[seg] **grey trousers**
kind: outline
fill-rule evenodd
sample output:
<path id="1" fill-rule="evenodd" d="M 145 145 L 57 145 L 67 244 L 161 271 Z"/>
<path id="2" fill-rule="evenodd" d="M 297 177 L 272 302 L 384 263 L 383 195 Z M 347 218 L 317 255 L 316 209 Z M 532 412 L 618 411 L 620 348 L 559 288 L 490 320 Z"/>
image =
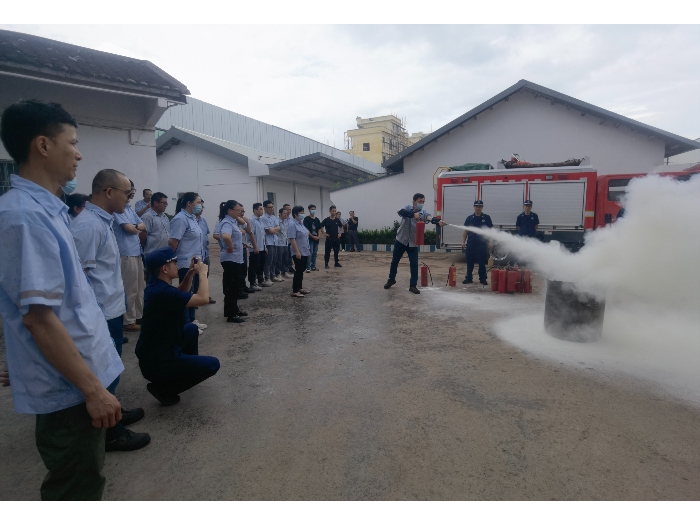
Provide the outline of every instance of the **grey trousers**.
<path id="1" fill-rule="evenodd" d="M 273 245 L 266 245 L 268 252 L 265 258 L 264 271 L 263 270 L 265 280 L 269 280 L 276 275 L 276 270 L 278 266 L 279 251 L 277 246 Z"/>

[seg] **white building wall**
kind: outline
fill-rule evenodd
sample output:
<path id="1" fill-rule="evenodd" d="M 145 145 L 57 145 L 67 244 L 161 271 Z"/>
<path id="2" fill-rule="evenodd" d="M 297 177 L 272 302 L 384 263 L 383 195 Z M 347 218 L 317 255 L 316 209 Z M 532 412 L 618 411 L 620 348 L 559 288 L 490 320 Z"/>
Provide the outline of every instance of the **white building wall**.
<path id="1" fill-rule="evenodd" d="M 277 180 L 273 180 L 267 177 L 263 177 L 263 199 L 267 200 L 267 193 L 271 192 L 275 194 L 275 198 L 274 202 L 275 206 L 275 213 L 277 214 L 278 210 L 285 204 L 294 205 L 294 190 L 293 183 L 289 182 L 285 182 Z"/>
<path id="2" fill-rule="evenodd" d="M 518 93 L 483 113 L 404 159 L 404 173 L 332 192 L 332 200 L 342 210 L 353 208 L 361 221 L 360 229 L 373 229 L 392 225 L 398 208 L 410 202 L 413 194 L 419 192 L 426 196 L 426 208 L 434 214 L 435 193 L 431 179 L 437 167 L 463 164 L 468 162 L 491 163 L 495 168 L 501 159 L 508 160 L 514 152 L 530 162 L 553 162 L 588 156 L 600 174 L 644 172 L 663 163 L 665 144 L 662 140 L 649 138 L 623 127 L 616 128 L 609 121 L 601 125 L 599 119 L 581 113 L 527 93 Z M 485 213 L 489 206 L 485 201 Z"/>
<path id="3" fill-rule="evenodd" d="M 252 215 L 252 205 L 258 199 L 257 178 L 248 176 L 248 167 L 246 167 L 183 142 L 157 157 L 159 179 L 158 190 L 169 196 L 168 214 L 174 214 L 178 193 L 193 191 L 197 192 L 205 202 L 205 209 L 203 215 L 212 230 L 218 218 L 219 203 L 233 198 L 245 205 L 247 217 Z"/>
<path id="4" fill-rule="evenodd" d="M 110 168 L 118 170 L 134 181 L 137 191 L 137 198 L 140 199 L 144 188 L 150 188 L 156 192 L 159 184 L 155 150 L 155 139 L 152 132 L 148 132 L 147 136 L 142 138 L 143 143 L 152 138 L 150 145 L 131 145 L 129 130 L 109 129 L 80 125 L 78 129 L 78 148 L 83 157 L 78 166 L 77 172 L 78 184 L 76 192 L 89 195 L 91 191 L 92 180 L 100 169 Z M 10 160 L 10 156 L 0 144 L 0 160 Z"/>

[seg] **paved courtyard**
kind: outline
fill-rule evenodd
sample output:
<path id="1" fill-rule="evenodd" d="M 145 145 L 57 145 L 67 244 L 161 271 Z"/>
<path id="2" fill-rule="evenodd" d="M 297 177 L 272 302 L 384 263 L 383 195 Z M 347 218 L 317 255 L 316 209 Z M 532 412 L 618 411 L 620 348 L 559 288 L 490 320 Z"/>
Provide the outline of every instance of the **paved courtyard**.
<path id="1" fill-rule="evenodd" d="M 421 254 L 420 261 L 429 264 L 435 285 L 417 296 L 408 292 L 408 264 L 402 261 L 396 286 L 384 291 L 391 253 L 342 253 L 342 267 L 305 274 L 304 286 L 313 293 L 304 299 L 291 299 L 291 281 L 276 284 L 240 303 L 250 316 L 244 325 L 227 324 L 223 315 L 220 265 L 212 264 L 212 294 L 218 303 L 199 309 L 198 319 L 210 326 L 200 339 L 200 353 L 219 357 L 222 368 L 216 376 L 182 395 L 180 404 L 162 408 L 146 390 L 134 353 L 134 335 L 124 347 L 125 371 L 117 394 L 126 408 L 143 407 L 147 416 L 132 429 L 151 433 L 152 442 L 143 450 L 106 455 L 106 500 L 298 500 L 539 500 L 656 499 L 697 500 L 700 495 L 700 410 L 631 378 L 619 377 L 594 368 L 582 371 L 527 354 L 497 338 L 493 323 L 518 313 L 540 311 L 543 303 L 542 279 L 536 279 L 532 295 L 496 296 L 477 285 L 445 288 L 448 266 L 457 263 L 459 282 L 465 267 L 459 254 Z M 34 444 L 34 417 L 13 413 L 9 388 L 0 390 L 0 491 L 3 500 L 37 500 L 45 470 Z"/>

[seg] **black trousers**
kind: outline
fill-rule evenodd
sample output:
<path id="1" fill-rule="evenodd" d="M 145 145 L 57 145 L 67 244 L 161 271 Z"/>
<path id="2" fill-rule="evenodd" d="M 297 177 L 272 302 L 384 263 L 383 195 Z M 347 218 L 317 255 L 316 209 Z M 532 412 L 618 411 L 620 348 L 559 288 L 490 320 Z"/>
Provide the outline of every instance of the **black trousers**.
<path id="1" fill-rule="evenodd" d="M 244 271 L 244 265 L 241 263 L 237 263 L 229 261 L 225 261 L 220 263 L 224 271 L 223 276 L 224 310 L 224 317 L 233 317 L 237 315 L 239 310 L 237 303 L 238 296 L 241 291 L 241 275 Z"/>
<path id="2" fill-rule="evenodd" d="M 338 264 L 339 262 L 338 256 L 340 245 L 338 238 L 332 239 L 328 236 L 325 241 L 325 250 L 324 259 L 326 267 L 329 264 L 331 248 L 333 250 L 335 263 Z"/>
<path id="3" fill-rule="evenodd" d="M 293 279 L 293 294 L 299 291 L 303 288 L 302 284 L 303 282 L 304 272 L 305 272 L 308 258 L 308 256 L 301 256 L 300 259 L 295 256 L 294 255 L 293 260 L 295 268 Z"/>
<path id="4" fill-rule="evenodd" d="M 264 258 L 264 252 L 255 254 L 254 251 L 250 251 L 249 256 L 248 271 L 247 273 L 250 286 L 253 286 L 256 282 L 258 280 L 262 281 L 264 261 L 262 267 L 260 264 L 261 254 Z"/>
<path id="5" fill-rule="evenodd" d="M 479 265 L 478 272 L 480 282 L 486 282 L 487 276 L 486 266 L 488 262 L 489 254 L 487 246 L 480 246 L 470 249 L 468 244 L 466 251 L 466 260 L 467 268 L 465 277 L 467 281 L 473 281 L 473 270 L 476 262 Z"/>
<path id="6" fill-rule="evenodd" d="M 246 279 L 248 271 L 248 252 L 247 248 L 244 248 L 244 255 L 243 260 L 244 258 L 243 268 L 239 275 L 240 282 L 240 290 L 245 292 L 247 288 L 246 283 Z"/>
<path id="7" fill-rule="evenodd" d="M 105 477 L 102 472 L 105 454 L 105 429 L 92 427 L 92 417 L 87 412 L 85 402 L 75 406 L 52 413 L 37 415 L 35 433 L 37 448 L 48 472 L 41 486 L 41 500 L 100 500 L 105 486 Z"/>

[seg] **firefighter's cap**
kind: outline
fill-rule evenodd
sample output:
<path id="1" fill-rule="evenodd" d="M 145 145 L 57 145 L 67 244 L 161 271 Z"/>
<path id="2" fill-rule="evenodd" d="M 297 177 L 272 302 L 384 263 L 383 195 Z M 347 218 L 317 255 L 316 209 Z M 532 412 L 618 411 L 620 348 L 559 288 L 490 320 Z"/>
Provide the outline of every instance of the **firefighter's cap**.
<path id="1" fill-rule="evenodd" d="M 481 200 L 475 200 L 473 205 L 476 206 L 483 206 L 483 201 Z"/>
<path id="2" fill-rule="evenodd" d="M 524 202 L 524 206 L 532 206 L 532 201 L 530 200 L 525 200 Z"/>

